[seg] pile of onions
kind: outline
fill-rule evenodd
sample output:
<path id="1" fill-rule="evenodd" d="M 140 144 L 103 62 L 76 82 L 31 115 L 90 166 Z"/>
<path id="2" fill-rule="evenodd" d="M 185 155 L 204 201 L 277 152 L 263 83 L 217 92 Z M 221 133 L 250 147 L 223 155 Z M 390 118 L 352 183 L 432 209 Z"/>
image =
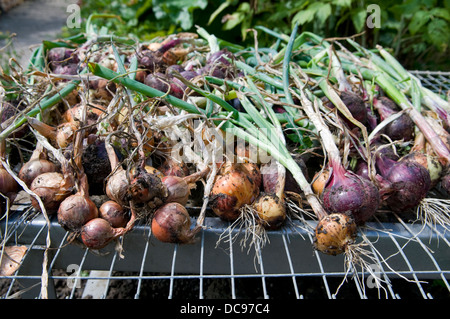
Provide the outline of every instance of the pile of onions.
<path id="1" fill-rule="evenodd" d="M 218 174 L 211 191 L 209 204 L 214 213 L 222 219 L 224 220 L 233 221 L 237 219 L 241 213 L 240 210 L 243 206 L 252 204 L 260 192 L 260 185 L 261 179 L 258 166 L 254 165 L 251 171 L 242 163 L 234 163 L 226 162 L 220 174 Z"/>

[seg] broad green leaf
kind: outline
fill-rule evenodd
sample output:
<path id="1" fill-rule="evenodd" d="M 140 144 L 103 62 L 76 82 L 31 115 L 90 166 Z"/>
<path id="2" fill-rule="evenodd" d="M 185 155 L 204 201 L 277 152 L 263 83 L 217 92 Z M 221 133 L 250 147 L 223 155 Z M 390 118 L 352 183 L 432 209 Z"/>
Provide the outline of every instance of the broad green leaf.
<path id="1" fill-rule="evenodd" d="M 323 26 L 325 22 L 330 16 L 332 12 L 332 8 L 330 4 L 329 5 L 328 3 L 323 5 L 320 10 L 318 10 L 316 14 L 320 25 Z"/>
<path id="2" fill-rule="evenodd" d="M 302 25 L 312 21 L 314 18 L 315 14 L 324 8 L 327 4 L 326 4 L 319 2 L 315 2 L 310 5 L 304 10 L 301 10 L 295 14 L 292 21 L 293 26 L 296 22 L 300 25 Z"/>
<path id="3" fill-rule="evenodd" d="M 230 15 L 228 15 L 227 21 L 224 23 L 223 28 L 225 30 L 230 30 L 237 26 L 238 25 L 244 20 L 245 16 L 243 13 L 239 12 L 235 12 Z"/>
<path id="4" fill-rule="evenodd" d="M 427 11 L 417 11 L 413 16 L 409 24 L 408 28 L 411 34 L 413 35 L 417 33 L 423 26 L 427 24 L 430 18 L 430 13 Z"/>
<path id="5" fill-rule="evenodd" d="M 442 8 L 435 8 L 431 10 L 430 11 L 430 15 L 444 19 L 448 21 L 450 21 L 450 10 L 449 10 Z"/>
<path id="6" fill-rule="evenodd" d="M 364 28 L 366 21 L 367 12 L 366 12 L 365 8 L 356 8 L 352 10 L 351 18 L 354 26 L 357 32 L 361 32 Z"/>
<path id="7" fill-rule="evenodd" d="M 332 3 L 334 5 L 344 7 L 346 8 L 351 6 L 352 0 L 333 0 Z"/>
<path id="8" fill-rule="evenodd" d="M 427 27 L 428 38 L 432 44 L 433 44 L 438 48 L 443 51 L 448 48 L 448 45 L 450 41 L 450 30 L 449 26 L 447 22 L 441 19 L 436 18 L 429 23 Z"/>

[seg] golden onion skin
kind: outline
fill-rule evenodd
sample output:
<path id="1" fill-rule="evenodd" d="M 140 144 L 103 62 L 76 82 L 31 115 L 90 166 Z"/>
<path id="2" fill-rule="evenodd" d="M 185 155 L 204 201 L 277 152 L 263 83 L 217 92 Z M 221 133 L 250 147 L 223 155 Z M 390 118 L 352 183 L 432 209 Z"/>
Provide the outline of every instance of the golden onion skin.
<path id="1" fill-rule="evenodd" d="M 354 243 L 357 233 L 357 227 L 355 221 L 350 215 L 338 213 L 332 213 L 321 219 L 315 229 L 314 248 L 317 250 L 329 255 L 337 255 L 345 252 L 348 246 Z"/>

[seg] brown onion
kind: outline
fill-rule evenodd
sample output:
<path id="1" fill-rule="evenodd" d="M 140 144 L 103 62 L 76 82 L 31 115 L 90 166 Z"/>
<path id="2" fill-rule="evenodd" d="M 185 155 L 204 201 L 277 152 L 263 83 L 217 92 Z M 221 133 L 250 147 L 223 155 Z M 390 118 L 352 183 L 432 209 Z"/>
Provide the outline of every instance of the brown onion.
<path id="1" fill-rule="evenodd" d="M 191 220 L 188 212 L 184 206 L 178 203 L 166 203 L 155 211 L 151 226 L 152 233 L 159 241 L 167 243 L 173 243 L 186 244 L 194 242 L 195 236 L 202 227 L 197 226 L 193 229 L 191 229 Z"/>
<path id="2" fill-rule="evenodd" d="M 333 255 L 337 255 L 345 252 L 348 246 L 354 243 L 357 232 L 357 228 L 356 224 L 351 216 L 347 214 L 333 213 L 321 219 L 317 225 L 315 231 L 314 248 L 326 254 Z"/>
<path id="3" fill-rule="evenodd" d="M 154 174 L 150 173 L 144 168 L 141 165 L 137 167 L 132 179 L 128 188 L 128 199 L 133 201 L 135 203 L 147 203 L 151 201 L 156 201 L 163 200 L 163 198 L 167 196 L 167 191 L 164 185 L 161 181 L 161 178 Z"/>
<path id="4" fill-rule="evenodd" d="M 56 172 L 58 168 L 56 164 L 48 160 L 47 155 L 42 147 L 39 142 L 37 146 L 33 152 L 30 158 L 21 168 L 18 174 L 18 176 L 29 188 L 33 180 L 39 175 L 43 173 L 50 172 Z"/>
<path id="5" fill-rule="evenodd" d="M 85 246 L 91 249 L 99 249 L 103 248 L 109 244 L 113 240 L 124 234 L 126 228 L 115 228 L 106 220 L 102 218 L 95 218 L 92 219 L 82 226 L 80 231 L 81 239 Z"/>
<path id="6" fill-rule="evenodd" d="M 30 190 L 34 192 L 38 196 L 39 196 L 48 214 L 52 214 L 56 213 L 61 202 L 66 198 L 71 195 L 75 184 L 72 176 L 57 172 L 49 172 L 38 175 L 30 185 Z M 39 203 L 32 195 L 31 197 L 31 204 L 37 211 L 41 211 Z"/>
<path id="7" fill-rule="evenodd" d="M 68 196 L 60 204 L 57 213 L 58 222 L 65 230 L 76 232 L 80 231 L 82 226 L 90 220 L 98 217 L 98 210 L 94 202 L 89 197 L 87 177 L 84 173 L 80 178 L 79 182 L 80 184 L 80 190 L 76 194 Z"/>
<path id="8" fill-rule="evenodd" d="M 257 213 L 260 222 L 265 228 L 270 229 L 277 229 L 282 226 L 286 219 L 286 208 L 284 200 L 282 199 L 274 193 L 261 193 L 252 205 Z"/>
<path id="9" fill-rule="evenodd" d="M 105 202 L 100 206 L 99 211 L 99 217 L 100 217 L 108 221 L 111 225 L 111 226 L 115 228 L 120 227 L 125 227 L 130 219 L 127 209 L 126 211 L 123 206 L 112 200 L 110 200 Z"/>
<path id="10" fill-rule="evenodd" d="M 224 220 L 235 220 L 240 214 L 240 210 L 244 205 L 253 203 L 259 194 L 260 188 L 259 189 L 260 178 L 257 177 L 257 170 L 255 167 L 253 171 L 255 177 L 252 177 L 247 168 L 242 164 L 234 164 L 226 163 L 227 167 L 222 174 L 217 176 L 212 189 L 209 203 L 214 213 Z"/>
<path id="11" fill-rule="evenodd" d="M 186 205 L 189 199 L 191 192 L 191 188 L 195 187 L 195 183 L 203 177 L 209 172 L 209 168 L 205 168 L 205 169 L 184 177 L 174 176 L 166 176 L 162 178 L 162 182 L 167 190 L 167 197 L 163 200 L 166 202 L 177 202 L 183 205 Z"/>

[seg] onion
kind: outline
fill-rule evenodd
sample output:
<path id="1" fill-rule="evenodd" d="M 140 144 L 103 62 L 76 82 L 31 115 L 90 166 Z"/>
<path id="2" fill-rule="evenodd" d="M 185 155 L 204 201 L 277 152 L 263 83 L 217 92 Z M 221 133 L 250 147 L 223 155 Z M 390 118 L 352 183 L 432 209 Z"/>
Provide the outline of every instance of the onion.
<path id="1" fill-rule="evenodd" d="M 330 172 L 329 168 L 326 167 L 321 170 L 317 172 L 316 173 L 313 178 L 312 187 L 314 193 L 320 196 L 322 195 L 323 191 L 325 188 L 325 186 L 328 181 L 330 177 Z"/>
<path id="2" fill-rule="evenodd" d="M 259 194 L 258 178 L 252 178 L 247 168 L 242 164 L 232 164 L 228 162 L 224 171 L 222 174 L 217 176 L 212 189 L 209 203 L 214 213 L 224 220 L 235 220 L 240 214 L 240 208 L 247 204 L 251 204 Z M 255 168 L 254 172 L 256 176 L 257 171 Z"/>
<path id="3" fill-rule="evenodd" d="M 330 179 L 326 185 L 322 195 L 325 210 L 331 213 L 344 213 L 351 214 L 358 225 L 364 224 L 378 209 L 380 202 L 380 195 L 376 186 L 368 179 L 361 177 L 354 173 L 345 169 L 342 165 L 337 165 L 331 162 L 332 168 Z"/>
<path id="4" fill-rule="evenodd" d="M 56 172 L 58 168 L 56 164 L 48 160 L 47 155 L 40 143 L 38 143 L 30 158 L 21 168 L 17 176 L 29 187 L 30 187 L 33 180 L 39 175 L 43 173 L 50 172 Z"/>
<path id="5" fill-rule="evenodd" d="M 163 200 L 166 202 L 177 202 L 183 205 L 186 205 L 189 199 L 190 194 L 191 194 L 190 190 L 195 187 L 195 183 L 203 177 L 209 172 L 209 168 L 206 168 L 201 171 L 192 174 L 184 177 L 174 176 L 164 176 L 161 180 L 167 190 L 167 197 Z"/>
<path id="6" fill-rule="evenodd" d="M 193 243 L 195 239 L 195 236 L 202 227 L 198 226 L 191 230 L 191 220 L 188 212 L 184 206 L 178 203 L 166 203 L 155 211 L 152 221 L 151 227 L 152 233 L 156 238 L 162 242 L 169 243 L 175 243 L 184 244 Z"/>
<path id="7" fill-rule="evenodd" d="M 39 196 L 48 214 L 52 214 L 56 213 L 61 202 L 73 193 L 73 190 L 75 183 L 72 172 L 63 166 L 63 173 L 57 172 L 49 172 L 38 175 L 32 182 L 29 189 L 34 192 L 38 196 Z M 37 211 L 41 211 L 39 203 L 32 195 L 31 197 L 31 204 Z"/>
<path id="8" fill-rule="evenodd" d="M 340 91 L 340 97 L 342 101 L 346 106 L 354 118 L 363 124 L 367 124 L 367 110 L 363 99 L 359 95 L 349 91 Z M 350 127 L 354 127 L 353 123 L 346 120 Z"/>
<path id="9" fill-rule="evenodd" d="M 337 255 L 345 252 L 349 246 L 353 244 L 355 240 L 357 232 L 357 228 L 356 224 L 351 216 L 347 214 L 337 213 L 333 213 L 321 219 L 315 229 L 314 248 L 326 254 L 333 255 Z"/>
<path id="10" fill-rule="evenodd" d="M 376 165 L 381 176 L 389 182 L 393 191 L 386 200 L 387 205 L 394 211 L 403 211 L 417 206 L 427 194 L 431 184 L 431 179 L 428 170 L 416 162 L 407 160 L 400 160 L 396 161 L 389 158 L 378 155 L 376 157 Z"/>
<path id="11" fill-rule="evenodd" d="M 111 225 L 111 226 L 115 228 L 120 227 L 125 227 L 130 219 L 129 213 L 125 210 L 123 206 L 112 200 L 108 200 L 101 205 L 99 209 L 99 217 L 104 219 L 108 221 Z"/>
<path id="12" fill-rule="evenodd" d="M 102 218 L 95 218 L 92 219 L 82 226 L 80 231 L 81 239 L 85 246 L 91 249 L 99 249 L 103 248 L 109 244 L 112 240 L 120 236 L 123 232 L 123 228 L 115 229 L 117 228 L 112 227 L 110 223 L 106 220 Z"/>
<path id="13" fill-rule="evenodd" d="M 161 201 L 166 195 L 167 191 L 164 185 L 161 181 L 161 178 L 155 174 L 148 172 L 145 168 L 140 165 L 136 167 L 136 168 L 129 185 L 127 192 L 128 199 L 133 201 L 135 203 L 147 203 L 151 201 Z"/>
<path id="14" fill-rule="evenodd" d="M 89 191 L 91 195 L 100 195 L 104 194 L 104 189 L 103 185 L 104 181 L 111 173 L 111 166 L 105 144 L 103 140 L 96 138 L 94 142 L 90 142 L 85 149 L 82 155 L 82 161 L 83 169 L 88 179 L 89 185 Z"/>
<path id="15" fill-rule="evenodd" d="M 436 156 L 417 151 L 411 152 L 400 159 L 403 161 L 410 161 L 415 162 L 421 165 L 428 170 L 430 177 L 431 184 L 430 185 L 430 189 L 434 187 L 438 183 L 441 178 L 443 170 L 443 167 Z"/>
<path id="16" fill-rule="evenodd" d="M 401 140 L 408 141 L 413 138 L 415 126 L 414 123 L 409 116 L 404 112 L 401 116 L 387 124 L 383 129 L 383 133 L 390 137 L 393 140 Z M 381 122 L 398 112 L 396 104 L 393 101 L 386 97 L 373 98 L 373 105 L 377 110 L 380 116 Z"/>
<path id="17" fill-rule="evenodd" d="M 79 179 L 80 190 L 75 194 L 69 196 L 60 203 L 57 213 L 58 223 L 66 230 L 76 232 L 80 231 L 82 226 L 92 219 L 98 217 L 98 210 L 94 202 L 89 197 L 88 192 L 88 184 L 86 175 L 83 174 Z"/>
<path id="18" fill-rule="evenodd" d="M 165 161 L 158 168 L 158 169 L 163 175 L 168 176 L 176 176 L 183 177 L 189 175 L 189 169 L 186 164 L 182 161 L 178 161 L 171 157 L 169 157 L 165 159 Z"/>
<path id="19" fill-rule="evenodd" d="M 116 153 L 110 141 L 112 133 L 107 136 L 105 143 L 105 148 L 107 152 L 111 167 L 112 172 L 108 178 L 106 184 L 105 188 L 105 192 L 108 197 L 121 205 L 128 205 L 129 201 L 127 200 L 127 196 L 129 184 L 129 177 L 125 169 L 120 164 Z"/>
<path id="20" fill-rule="evenodd" d="M 252 205 L 257 214 L 259 223 L 265 228 L 270 229 L 276 229 L 282 226 L 286 219 L 286 209 L 284 197 L 286 173 L 286 169 L 278 162 L 261 165 L 261 170 L 260 168 L 263 184 L 264 192 L 261 192 Z"/>

